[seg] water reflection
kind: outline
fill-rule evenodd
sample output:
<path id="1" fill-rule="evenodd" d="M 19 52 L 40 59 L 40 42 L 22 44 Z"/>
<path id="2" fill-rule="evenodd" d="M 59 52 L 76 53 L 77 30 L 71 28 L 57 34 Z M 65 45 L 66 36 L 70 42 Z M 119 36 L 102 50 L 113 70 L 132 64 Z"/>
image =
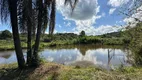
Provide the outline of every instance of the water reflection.
<path id="1" fill-rule="evenodd" d="M 0 52 L 0 64 L 5 64 L 9 63 L 16 62 L 16 57 L 14 53 L 14 51 L 3 51 L 5 52 Z"/>
<path id="2" fill-rule="evenodd" d="M 13 63 L 17 62 L 17 60 L 16 56 L 15 51 L 0 51 L 0 64 L 6 64 Z M 26 58 L 26 54 L 24 54 L 25 59 Z M 23 50 L 24 53 L 27 51 Z"/>
<path id="3" fill-rule="evenodd" d="M 41 53 L 40 56 L 48 61 L 62 64 L 69 65 L 76 65 L 87 66 L 91 65 L 100 66 L 104 68 L 109 69 L 112 67 L 119 66 L 122 64 L 125 66 L 130 66 L 129 62 L 128 64 L 127 52 L 123 50 L 122 50 L 120 46 L 105 46 L 89 45 L 74 45 L 72 46 L 66 46 L 54 47 L 46 49 L 45 49 L 39 53 Z M 14 51 L 8 51 L 6 52 L 0 52 L 0 64 L 6 64 L 14 62 L 16 62 L 16 57 L 14 53 Z"/>
<path id="4" fill-rule="evenodd" d="M 76 65 L 82 65 L 80 66 L 84 65 L 88 66 L 90 65 L 101 66 L 101 67 L 109 69 L 113 67 L 117 67 L 121 65 L 128 66 L 130 66 L 129 62 L 128 64 L 127 52 L 121 49 L 120 46 L 115 46 L 115 47 L 110 46 L 106 46 L 86 45 L 88 46 L 81 45 L 77 45 L 73 47 L 71 46 L 69 46 L 61 47 L 65 49 L 63 49 L 56 47 L 48 49 L 45 52 L 44 50 L 42 54 L 48 61 L 60 63 L 60 64 L 71 65 L 69 64 Z"/>

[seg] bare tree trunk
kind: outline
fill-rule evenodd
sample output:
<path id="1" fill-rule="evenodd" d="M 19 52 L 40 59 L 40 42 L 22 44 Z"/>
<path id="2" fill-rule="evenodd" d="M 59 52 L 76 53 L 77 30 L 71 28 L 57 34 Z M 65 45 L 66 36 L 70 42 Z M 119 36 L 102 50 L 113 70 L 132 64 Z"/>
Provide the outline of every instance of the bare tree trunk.
<path id="1" fill-rule="evenodd" d="M 18 30 L 19 32 L 18 27 L 17 13 L 17 0 L 8 0 L 9 8 L 10 12 L 10 16 L 12 28 L 14 43 L 15 49 L 18 63 L 18 67 L 22 69 L 23 68 L 25 67 L 25 62 L 22 50 L 20 40 L 19 34 Z"/>
<path id="2" fill-rule="evenodd" d="M 30 65 L 32 60 L 32 0 L 28 0 L 28 5 L 27 9 L 28 9 L 26 13 L 28 14 L 27 18 L 28 22 L 27 23 L 28 29 L 27 27 L 28 31 L 28 37 L 27 35 L 28 40 L 27 45 L 27 64 Z"/>
<path id="3" fill-rule="evenodd" d="M 39 59 L 38 52 L 40 41 L 41 34 L 42 26 L 42 6 L 43 8 L 42 0 L 38 0 L 38 11 L 39 9 L 38 14 L 38 25 L 37 30 L 36 39 L 34 47 L 33 58 L 33 65 L 38 66 L 39 64 Z"/>

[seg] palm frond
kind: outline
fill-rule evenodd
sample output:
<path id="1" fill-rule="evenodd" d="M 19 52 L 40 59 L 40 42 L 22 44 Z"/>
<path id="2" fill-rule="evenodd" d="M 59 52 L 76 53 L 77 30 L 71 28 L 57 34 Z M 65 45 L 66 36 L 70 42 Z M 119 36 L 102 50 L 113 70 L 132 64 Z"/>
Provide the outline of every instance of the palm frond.
<path id="1" fill-rule="evenodd" d="M 50 22 L 49 27 L 49 34 L 53 34 L 55 26 L 55 22 L 56 10 L 56 0 L 53 0 L 51 7 Z"/>
<path id="2" fill-rule="evenodd" d="M 35 33 L 35 32 L 37 25 L 37 12 L 35 6 L 33 7 L 30 6 L 34 6 L 32 5 L 36 3 L 31 1 L 33 0 L 22 0 L 21 4 L 22 5 L 18 7 L 18 11 L 19 15 L 18 14 L 19 18 L 18 16 L 19 20 L 19 26 L 20 32 L 27 32 L 28 24 L 32 24 L 31 25 L 30 27 L 33 29 L 31 30 L 34 35 Z"/>
<path id="3" fill-rule="evenodd" d="M 18 14 L 19 18 L 18 16 L 19 22 L 18 20 L 19 26 L 20 33 L 21 32 L 27 32 L 27 3 L 28 1 L 27 0 L 23 0 L 19 5 L 18 10 Z"/>
<path id="4" fill-rule="evenodd" d="M 9 17 L 9 9 L 8 0 L 0 0 L 0 13 L 1 21 L 3 22 L 7 22 L 7 20 Z"/>
<path id="5" fill-rule="evenodd" d="M 49 13 L 50 3 L 52 3 L 48 0 L 45 0 L 43 10 L 43 24 L 42 33 L 44 34 L 48 26 L 49 18 Z"/>
<path id="6" fill-rule="evenodd" d="M 77 4 L 79 0 L 65 0 L 65 3 L 63 4 L 68 5 L 69 4 L 72 10 L 72 12 L 75 8 L 75 7 Z"/>

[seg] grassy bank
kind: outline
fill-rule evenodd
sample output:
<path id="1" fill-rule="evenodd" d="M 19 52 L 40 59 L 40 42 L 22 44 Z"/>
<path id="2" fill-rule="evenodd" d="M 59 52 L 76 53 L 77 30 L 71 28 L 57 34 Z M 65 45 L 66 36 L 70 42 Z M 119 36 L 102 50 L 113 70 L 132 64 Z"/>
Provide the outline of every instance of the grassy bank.
<path id="1" fill-rule="evenodd" d="M 92 67 L 88 67 L 84 68 L 72 66 L 66 66 L 53 63 L 45 63 L 43 64 L 37 68 L 33 68 L 21 70 L 18 70 L 16 67 L 18 66 L 15 64 L 5 65 L 1 65 L 0 68 L 0 80 L 141 80 L 142 78 L 142 68 L 137 68 L 129 67 L 121 69 L 120 69 L 113 71 L 108 71 Z"/>
<path id="2" fill-rule="evenodd" d="M 57 40 L 55 39 L 48 42 L 47 40 L 46 42 L 47 38 L 46 40 L 42 39 L 41 38 L 40 48 L 52 47 L 53 46 L 67 45 L 82 44 L 94 44 L 109 45 L 123 45 L 124 43 L 123 39 L 121 38 L 103 38 L 92 36 L 87 36 L 83 37 L 79 37 L 70 39 L 57 39 Z M 14 48 L 13 41 L 11 40 L 0 40 L 0 51 L 9 50 L 14 50 Z M 26 49 L 27 45 L 26 40 L 23 38 L 22 37 L 21 44 L 23 49 Z"/>
<path id="3" fill-rule="evenodd" d="M 12 40 L 0 40 L 0 51 L 13 50 L 14 50 L 14 45 Z M 23 49 L 27 48 L 26 47 L 26 43 L 24 42 L 21 43 Z"/>

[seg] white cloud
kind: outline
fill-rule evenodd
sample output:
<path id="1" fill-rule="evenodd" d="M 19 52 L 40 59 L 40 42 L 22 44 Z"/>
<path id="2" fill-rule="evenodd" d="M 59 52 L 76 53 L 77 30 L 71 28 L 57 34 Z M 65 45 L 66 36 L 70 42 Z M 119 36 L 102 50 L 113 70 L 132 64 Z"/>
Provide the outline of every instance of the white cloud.
<path id="1" fill-rule="evenodd" d="M 110 0 L 108 1 L 108 5 L 110 5 L 111 7 L 114 7 L 110 9 L 109 14 L 113 13 L 115 10 L 125 6 L 127 6 L 128 8 L 131 8 L 135 6 L 134 3 L 136 0 Z M 132 23 L 131 26 L 135 26 L 137 22 L 137 21 L 136 22 L 134 18 L 137 18 L 139 19 L 142 20 L 142 17 L 139 16 L 142 16 L 142 12 L 134 13 L 131 17 L 128 17 L 123 20 L 123 22 L 125 22 L 127 25 L 124 25 L 127 26 L 129 23 Z M 141 7 L 142 10 L 142 7 Z M 141 18 L 141 19 L 140 19 Z"/>
<path id="2" fill-rule="evenodd" d="M 54 34 L 58 33 L 58 31 L 56 30 L 54 30 Z"/>
<path id="3" fill-rule="evenodd" d="M 59 10 L 66 19 L 70 19 L 73 20 L 71 19 L 80 20 L 86 20 L 92 18 L 92 16 L 96 15 L 99 11 L 98 6 L 97 0 L 92 0 L 94 1 L 90 0 L 79 0 L 79 1 L 75 9 L 72 14 L 71 16 L 71 10 L 70 6 L 64 6 L 64 0 L 57 0 L 57 4 L 58 2 L 57 6 L 57 10 Z"/>
<path id="4" fill-rule="evenodd" d="M 66 27 L 70 27 L 71 25 L 71 23 L 69 22 L 66 23 L 65 21 L 64 24 Z"/>
<path id="5" fill-rule="evenodd" d="M 122 21 L 116 21 L 117 25 L 118 24 L 122 23 Z"/>
<path id="6" fill-rule="evenodd" d="M 109 0 L 107 4 L 111 6 L 113 8 L 110 8 L 109 13 L 109 14 L 113 14 L 113 13 L 115 10 L 125 6 L 129 7 L 129 8 L 133 6 L 134 5 L 134 1 L 136 0 Z"/>
<path id="7" fill-rule="evenodd" d="M 70 27 L 71 26 L 71 22 L 67 21 L 69 22 L 64 22 L 63 24 L 65 25 L 63 26 Z"/>
<path id="8" fill-rule="evenodd" d="M 59 24 L 58 27 L 61 28 L 63 27 Z"/>
<path id="9" fill-rule="evenodd" d="M 119 7 L 129 2 L 130 1 L 132 0 L 109 0 L 108 3 L 108 5 L 111 5 L 113 7 Z"/>
<path id="10" fill-rule="evenodd" d="M 63 31 L 63 33 L 67 33 L 67 31 Z"/>
<path id="11" fill-rule="evenodd" d="M 109 10 L 109 14 L 113 14 L 116 9 L 117 8 L 112 8 Z"/>
<path id="12" fill-rule="evenodd" d="M 72 29 L 74 30 L 74 33 L 79 34 L 83 29 L 85 31 L 87 35 L 99 35 L 113 32 L 117 32 L 125 28 L 121 26 L 116 26 L 106 25 L 102 25 L 96 28 L 90 27 L 83 28 L 81 27 L 77 27 L 77 30 L 76 28 Z"/>
<path id="13" fill-rule="evenodd" d="M 116 26 L 106 25 L 102 25 L 100 26 L 99 27 L 95 29 L 95 35 L 99 35 L 113 32 L 117 32 L 121 30 L 122 29 L 124 28 L 120 26 Z"/>
<path id="14" fill-rule="evenodd" d="M 64 6 L 64 0 L 57 0 L 57 10 L 61 12 L 62 16 L 64 16 L 64 20 L 70 20 L 75 22 L 76 26 L 73 30 L 73 32 L 78 34 L 83 30 L 85 31 L 87 35 L 97 35 L 113 32 L 117 31 L 121 28 L 119 27 L 115 27 L 108 25 L 104 25 L 100 26 L 97 28 L 94 27 L 94 25 L 96 22 L 96 20 L 100 18 L 105 16 L 105 13 L 103 13 L 100 15 L 97 14 L 100 12 L 100 6 L 98 5 L 98 1 L 96 0 L 79 0 L 78 4 L 77 5 L 72 14 L 71 16 L 71 10 L 70 6 Z M 65 25 L 66 25 L 65 21 L 64 24 Z"/>
<path id="15" fill-rule="evenodd" d="M 65 25 L 68 27 L 72 26 L 71 25 L 71 23 L 69 22 Z"/>
<path id="16" fill-rule="evenodd" d="M 106 14 L 104 13 L 103 12 L 101 16 L 104 17 L 105 17 Z"/>
<path id="17" fill-rule="evenodd" d="M 72 14 L 71 15 L 71 10 L 70 6 L 64 6 L 64 0 L 57 0 L 57 10 L 60 11 L 63 16 L 64 16 L 65 20 L 70 20 L 74 21 L 76 25 L 75 29 L 74 29 L 76 33 L 78 33 L 83 30 L 87 32 L 88 35 L 93 33 L 92 29 L 93 30 L 94 30 L 94 26 L 93 26 L 96 22 L 96 20 L 100 18 L 105 16 L 105 13 L 102 13 L 102 15 L 98 15 L 98 12 L 100 12 L 100 6 L 98 6 L 98 4 L 97 0 L 79 0 L 78 4 L 77 5 Z M 70 25 L 69 23 L 68 25 Z"/>
<path id="18" fill-rule="evenodd" d="M 55 28 L 54 33 L 54 34 L 58 33 L 58 32 Z M 49 33 L 48 29 L 46 32 L 45 30 L 45 34 L 49 34 Z"/>
<path id="19" fill-rule="evenodd" d="M 64 22 L 64 26 L 66 23 L 67 22 Z"/>

